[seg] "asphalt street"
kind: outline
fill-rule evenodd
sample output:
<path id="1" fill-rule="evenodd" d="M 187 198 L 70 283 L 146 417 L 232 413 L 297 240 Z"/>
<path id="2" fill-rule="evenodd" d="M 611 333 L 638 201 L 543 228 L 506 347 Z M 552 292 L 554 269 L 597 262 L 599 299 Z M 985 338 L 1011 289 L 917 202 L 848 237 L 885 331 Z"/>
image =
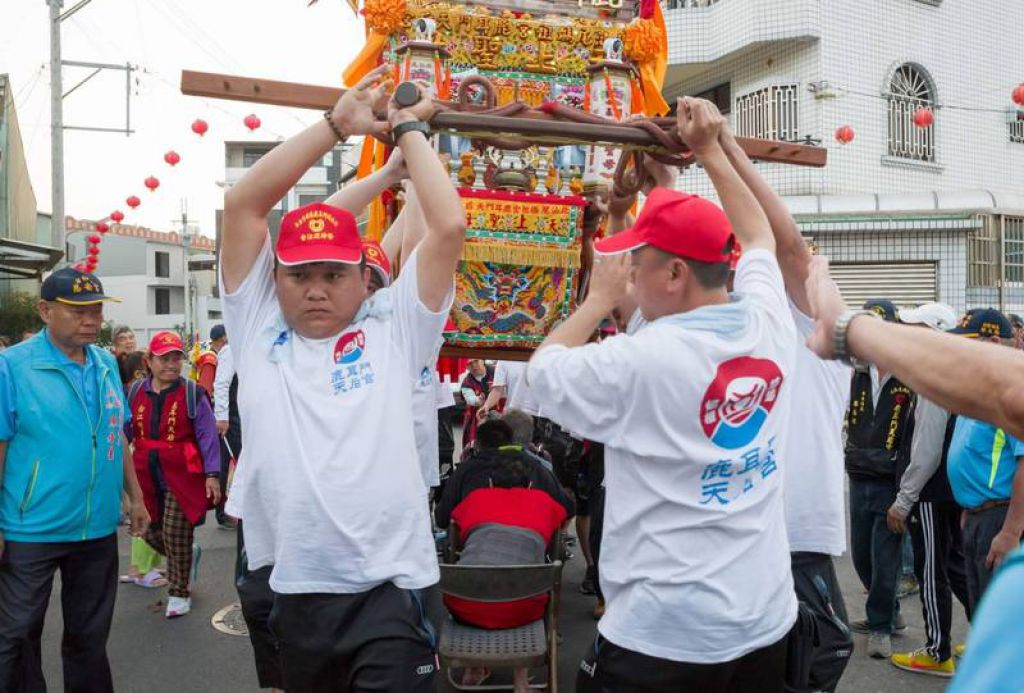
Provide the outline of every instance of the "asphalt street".
<path id="1" fill-rule="evenodd" d="M 197 532 L 204 551 L 190 616 L 168 622 L 163 616 L 164 589 L 148 590 L 131 585 L 121 585 L 108 649 L 117 690 L 129 693 L 165 693 L 257 691 L 257 685 L 248 638 L 219 631 L 211 623 L 215 613 L 234 602 L 233 569 L 235 554 L 235 533 L 218 529 L 212 521 Z M 578 588 L 583 575 L 583 560 L 577 553 L 565 570 L 560 628 L 563 638 L 559 661 L 559 689 L 572 692 L 576 666 L 595 633 L 595 622 L 590 615 L 594 598 L 581 595 Z M 900 671 L 887 662 L 869 659 L 864 652 L 866 636 L 857 636 L 855 653 L 839 690 L 862 693 L 911 693 L 943 690 L 946 680 Z M 60 655 L 61 625 L 58 578 L 47 617 L 43 646 L 44 666 L 50 690 L 62 690 Z M 839 561 L 839 573 L 851 618 L 863 618 L 864 594 L 847 556 Z M 904 599 L 904 611 L 910 626 L 905 636 L 894 639 L 894 647 L 918 647 L 924 638 L 919 598 L 914 596 Z M 953 633 L 958 643 L 965 637 L 966 625 L 962 609 L 956 608 Z M 128 542 L 123 531 L 120 544 L 122 567 L 127 568 Z"/>

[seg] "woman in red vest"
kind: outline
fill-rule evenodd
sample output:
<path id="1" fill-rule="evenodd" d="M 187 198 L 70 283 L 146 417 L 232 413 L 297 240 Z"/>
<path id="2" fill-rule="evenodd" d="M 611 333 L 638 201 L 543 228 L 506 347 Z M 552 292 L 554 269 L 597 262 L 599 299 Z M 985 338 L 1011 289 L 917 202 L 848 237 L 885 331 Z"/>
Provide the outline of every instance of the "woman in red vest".
<path id="1" fill-rule="evenodd" d="M 184 354 L 181 338 L 173 332 L 158 332 L 151 340 L 147 356 L 151 376 L 133 386 L 129 393 L 130 419 L 125 426 L 128 439 L 133 442 L 133 457 L 147 509 L 153 520 L 145 539 L 155 550 L 166 556 L 169 593 L 166 616 L 173 618 L 187 614 L 191 607 L 189 577 L 192 569 L 194 527 L 202 522 L 208 509 L 220 500 L 219 474 L 220 455 L 215 418 L 207 395 L 194 382 L 181 377 Z"/>

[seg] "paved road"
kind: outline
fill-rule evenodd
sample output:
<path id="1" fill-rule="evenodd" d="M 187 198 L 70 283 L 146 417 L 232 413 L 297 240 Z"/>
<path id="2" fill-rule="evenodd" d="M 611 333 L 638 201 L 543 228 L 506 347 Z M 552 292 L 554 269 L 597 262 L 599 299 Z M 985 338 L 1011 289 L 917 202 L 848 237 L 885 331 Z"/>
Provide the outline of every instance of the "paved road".
<path id="1" fill-rule="evenodd" d="M 131 585 L 121 586 L 109 648 L 117 690 L 129 693 L 238 692 L 258 690 L 247 638 L 220 633 L 210 625 L 213 614 L 236 599 L 232 585 L 235 533 L 220 530 L 211 524 L 198 530 L 204 553 L 193 612 L 187 617 L 173 621 L 164 620 L 162 606 L 155 603 L 165 598 L 162 590 L 145 590 Z M 561 621 L 564 640 L 559 659 L 561 690 L 572 692 L 576 666 L 585 647 L 592 641 L 595 625 L 590 615 L 592 598 L 582 596 L 577 590 L 584 569 L 579 555 L 567 565 Z M 945 680 L 901 672 L 887 663 L 868 659 L 864 653 L 864 636 L 858 636 L 856 651 L 839 690 L 860 693 L 887 692 L 911 693 L 943 690 Z M 51 690 L 61 691 L 59 588 L 58 580 L 44 633 L 43 661 Z M 863 618 L 863 593 L 847 557 L 840 562 L 840 577 L 852 618 Z M 916 596 L 903 601 L 910 626 L 906 636 L 894 642 L 914 648 L 924 642 L 919 600 Z M 967 632 L 962 610 L 957 611 L 954 626 L 954 635 L 960 642 Z M 122 565 L 127 564 L 128 544 L 122 535 L 121 547 Z"/>

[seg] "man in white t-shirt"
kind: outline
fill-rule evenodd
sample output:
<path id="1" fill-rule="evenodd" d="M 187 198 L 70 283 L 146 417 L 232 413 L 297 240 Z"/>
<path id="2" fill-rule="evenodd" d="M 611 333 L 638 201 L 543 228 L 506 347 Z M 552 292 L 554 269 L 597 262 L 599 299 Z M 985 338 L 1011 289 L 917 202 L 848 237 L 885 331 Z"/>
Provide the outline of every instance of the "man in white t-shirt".
<path id="1" fill-rule="evenodd" d="M 791 382 L 792 406 L 784 456 L 788 464 L 784 470 L 784 499 L 794 581 L 797 596 L 815 616 L 819 637 L 812 661 L 808 686 L 809 690 L 835 690 L 853 649 L 848 617 L 833 561 L 847 550 L 844 502 L 844 458 L 842 429 L 849 400 L 851 369 L 841 362 L 820 360 L 804 343 L 814 330 L 806 288 L 812 255 L 785 203 L 764 179 L 736 141 L 729 127 L 724 127 L 721 138 L 723 148 L 736 170 L 757 198 L 771 224 L 791 312 L 800 338 Z"/>
<path id="2" fill-rule="evenodd" d="M 498 361 L 495 367 L 494 376 L 489 394 L 478 412 L 478 420 L 484 420 L 489 412 L 497 408 L 501 401 L 505 400 L 504 409 L 513 409 L 524 412 L 535 417 L 540 416 L 540 407 L 525 381 L 526 363 L 513 361 Z"/>
<path id="3" fill-rule="evenodd" d="M 592 653 L 581 665 L 576 690 L 690 690 L 783 691 L 789 633 L 796 622 L 797 607 L 790 570 L 782 493 L 783 454 L 796 338 L 768 222 L 760 206 L 730 164 L 717 139 L 724 119 L 708 101 L 686 97 L 678 100 L 678 132 L 711 178 L 727 213 L 702 198 L 658 188 L 651 193 L 633 229 L 598 244 L 590 294 L 575 313 L 549 335 L 529 363 L 527 379 L 549 418 L 605 445 L 606 506 L 600 570 L 607 606 Z M 619 335 L 597 343 L 586 343 L 625 293 L 631 275 L 636 300 L 648 325 L 633 335 Z M 730 259 L 738 237 L 745 251 L 736 273 L 736 297 L 726 293 Z"/>
<path id="4" fill-rule="evenodd" d="M 374 120 L 387 99 L 386 66 L 371 72 L 317 123 L 266 154 L 226 195 L 220 266 L 227 322 L 239 379 L 245 458 L 238 471 L 241 494 L 234 499 L 244 520 L 248 563 L 254 569 L 273 564 L 270 585 L 276 595 L 269 625 L 279 638 L 285 688 L 294 691 L 341 691 L 345 690 L 432 691 L 435 685 L 434 629 L 425 616 L 421 591 L 437 582 L 438 571 L 413 434 L 412 387 L 436 344 L 452 300 L 454 275 L 464 239 L 464 215 L 460 200 L 428 140 L 424 122 L 435 110 L 427 95 L 405 110 L 389 102 L 387 123 Z M 379 134 L 389 130 L 403 154 L 411 179 L 420 191 L 428 232 L 394 284 L 366 300 L 369 277 L 353 215 L 320 202 L 287 213 L 274 248 L 264 221 L 267 213 L 311 166 L 348 135 Z"/>

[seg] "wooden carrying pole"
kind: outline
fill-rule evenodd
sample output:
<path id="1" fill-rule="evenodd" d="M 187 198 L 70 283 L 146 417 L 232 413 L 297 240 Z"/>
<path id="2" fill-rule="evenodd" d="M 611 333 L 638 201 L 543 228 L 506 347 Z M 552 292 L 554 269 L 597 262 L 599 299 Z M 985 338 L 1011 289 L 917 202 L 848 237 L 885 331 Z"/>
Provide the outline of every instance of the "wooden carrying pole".
<path id="1" fill-rule="evenodd" d="M 648 133 L 638 128 L 624 125 L 581 123 L 558 120 L 539 110 L 532 109 L 517 117 L 486 115 L 475 112 L 485 110 L 484 106 L 462 105 L 459 111 L 443 111 L 436 114 L 430 124 L 434 131 L 448 131 L 482 137 L 501 135 L 520 137 L 541 145 L 551 144 L 596 143 L 622 146 L 635 149 L 661 150 L 659 143 Z M 344 93 L 343 89 L 186 70 L 181 73 L 181 92 L 188 95 L 318 110 L 330 109 Z M 827 153 L 823 148 L 776 141 L 747 138 L 736 138 L 750 159 L 817 167 L 825 166 Z"/>

